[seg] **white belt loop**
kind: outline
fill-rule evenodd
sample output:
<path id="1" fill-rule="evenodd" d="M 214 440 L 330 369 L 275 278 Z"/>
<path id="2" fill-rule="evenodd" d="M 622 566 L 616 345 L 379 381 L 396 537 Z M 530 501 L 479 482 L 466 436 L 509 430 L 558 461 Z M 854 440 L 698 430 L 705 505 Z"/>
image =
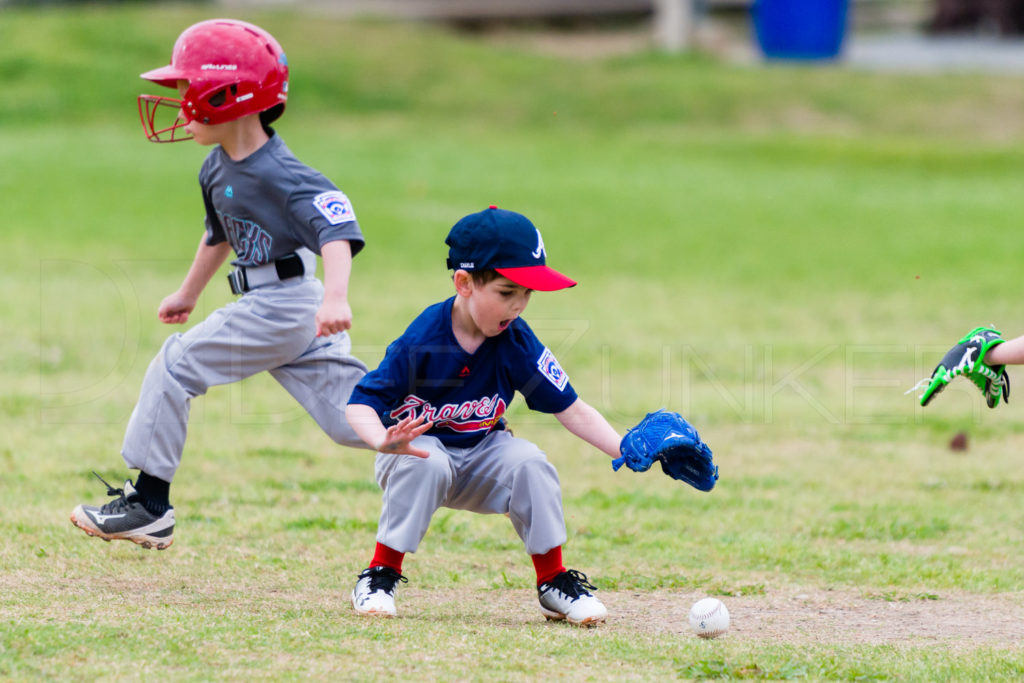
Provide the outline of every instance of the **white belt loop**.
<path id="1" fill-rule="evenodd" d="M 304 279 L 311 279 L 316 276 L 317 258 L 317 254 L 310 249 L 303 247 L 296 250 L 295 252 L 302 260 L 304 268 Z"/>

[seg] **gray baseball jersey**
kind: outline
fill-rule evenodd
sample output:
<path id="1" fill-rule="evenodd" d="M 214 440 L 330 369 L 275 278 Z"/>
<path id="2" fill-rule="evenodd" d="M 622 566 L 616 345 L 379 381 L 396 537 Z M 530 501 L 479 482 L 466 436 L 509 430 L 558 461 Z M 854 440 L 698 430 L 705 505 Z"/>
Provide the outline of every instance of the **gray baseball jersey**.
<path id="1" fill-rule="evenodd" d="M 346 332 L 323 338 L 315 337 L 315 316 L 323 297 L 323 287 L 313 272 L 253 289 L 185 332 L 171 335 L 149 367 L 125 434 L 122 455 L 128 466 L 167 481 L 172 481 L 184 451 L 191 398 L 204 394 L 209 387 L 237 381 L 266 370 L 297 400 L 335 442 L 354 447 L 367 448 L 345 420 L 344 409 L 353 387 L 365 374 L 368 368 L 350 353 L 351 343 Z M 206 211 L 206 242 L 210 245 L 228 241 L 236 253 L 235 265 L 259 267 L 304 247 L 318 254 L 322 245 L 338 239 L 349 240 L 354 255 L 364 246 L 363 237 L 348 198 L 320 173 L 298 161 L 276 134 L 263 147 L 242 161 L 232 161 L 218 145 L 208 154 L 199 175 Z"/>
<path id="2" fill-rule="evenodd" d="M 234 265 L 249 266 L 264 265 L 304 246 L 319 255 L 321 246 L 327 242 L 341 239 L 350 241 L 353 257 L 363 248 L 364 240 L 349 200 L 333 183 L 320 173 L 299 161 L 276 134 L 263 147 L 241 161 L 234 161 L 217 145 L 207 157 L 199 174 L 206 210 L 207 245 L 214 245 L 227 240 L 237 254 Z"/>

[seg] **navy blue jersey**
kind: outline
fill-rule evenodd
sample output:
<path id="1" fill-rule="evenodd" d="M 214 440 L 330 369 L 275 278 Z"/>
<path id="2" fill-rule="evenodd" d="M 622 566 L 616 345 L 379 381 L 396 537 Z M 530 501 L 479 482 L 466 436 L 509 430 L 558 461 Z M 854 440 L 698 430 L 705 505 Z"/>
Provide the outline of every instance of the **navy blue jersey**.
<path id="1" fill-rule="evenodd" d="M 259 150 L 239 161 L 232 160 L 218 144 L 207 156 L 198 175 L 206 208 L 207 246 L 228 241 L 237 255 L 233 265 L 250 266 L 264 265 L 304 246 L 319 255 L 323 244 L 340 239 L 349 240 L 353 256 L 362 249 L 364 241 L 349 200 L 333 183 L 320 173 L 299 161 L 275 133 Z"/>
<path id="2" fill-rule="evenodd" d="M 389 346 L 379 367 L 366 375 L 355 388 L 348 403 L 373 406 L 386 427 L 406 417 L 424 415 L 435 424 L 428 433 L 453 447 L 472 447 L 492 431 L 504 429 L 503 415 L 518 390 L 532 410 L 549 413 L 561 412 L 574 403 L 578 396 L 554 356 L 539 340 L 524 320 L 517 318 L 501 334 L 486 339 L 474 353 L 467 353 L 457 342 L 452 327 L 453 297 L 427 308 L 414 320 L 403 334 Z"/>

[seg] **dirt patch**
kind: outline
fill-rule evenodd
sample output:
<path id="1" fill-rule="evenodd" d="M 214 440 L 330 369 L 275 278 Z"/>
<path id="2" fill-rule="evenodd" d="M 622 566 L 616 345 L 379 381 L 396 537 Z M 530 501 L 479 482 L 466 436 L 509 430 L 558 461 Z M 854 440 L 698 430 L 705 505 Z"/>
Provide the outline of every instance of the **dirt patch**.
<path id="1" fill-rule="evenodd" d="M 961 651 L 982 647 L 1019 647 L 1024 637 L 1024 592 L 980 595 L 960 592 L 890 594 L 811 588 L 770 586 L 761 595 L 719 596 L 731 614 L 730 630 L 721 638 L 742 642 L 765 642 L 804 645 L 883 644 L 910 647 L 941 647 Z M 25 597 L 0 604 L 0 621 L 23 619 L 26 608 L 36 618 L 93 620 L 104 605 L 115 611 L 146 596 L 164 605 L 176 604 L 202 611 L 251 611 L 256 614 L 288 608 L 301 610 L 315 604 L 323 606 L 341 618 L 360 619 L 351 611 L 346 590 L 340 590 L 325 601 L 320 591 L 272 591 L 263 586 L 192 585 L 182 593 L 180 583 L 162 589 L 156 579 L 123 579 L 85 583 L 14 572 L 0 577 L 0 592 Z M 526 589 L 499 590 L 402 586 L 397 596 L 400 620 L 469 623 L 514 630 L 531 627 L 542 621 L 533 591 Z M 689 607 L 707 594 L 683 591 L 661 590 L 640 592 L 600 590 L 598 595 L 609 609 L 609 619 L 600 629 L 645 640 L 666 635 L 694 638 L 688 623 Z M 31 595 L 44 593 L 51 598 L 43 605 Z M 485 614 L 474 606 L 491 605 Z"/>
<path id="2" fill-rule="evenodd" d="M 1024 636 L 1024 596 L 1018 594 L 981 596 L 968 594 L 913 596 L 897 599 L 870 597 L 850 592 L 790 589 L 757 596 L 720 597 L 730 611 L 731 623 L 727 638 L 742 640 L 768 640 L 785 643 L 933 645 L 939 643 L 956 648 L 1018 644 Z M 628 626 L 681 634 L 690 633 L 687 618 L 690 605 L 704 595 L 672 593 L 609 593 L 605 600 L 616 621 Z"/>
<path id="3" fill-rule="evenodd" d="M 832 590 L 790 588 L 753 596 L 719 596 L 730 611 L 731 626 L 724 638 L 742 641 L 764 641 L 793 644 L 880 644 L 928 647 L 939 645 L 957 650 L 985 647 L 1018 646 L 1024 637 L 1024 593 L 981 595 L 961 593 L 870 597 L 861 593 Z M 600 628 L 612 631 L 635 631 L 649 637 L 667 634 L 694 638 L 688 623 L 689 607 L 705 594 L 669 591 L 640 592 L 600 591 L 598 595 L 609 609 L 609 620 Z M 466 606 L 465 592 L 409 589 L 399 599 L 401 616 L 409 619 L 437 618 Z M 503 626 L 527 624 L 540 618 L 534 602 L 512 590 L 500 599 Z"/>

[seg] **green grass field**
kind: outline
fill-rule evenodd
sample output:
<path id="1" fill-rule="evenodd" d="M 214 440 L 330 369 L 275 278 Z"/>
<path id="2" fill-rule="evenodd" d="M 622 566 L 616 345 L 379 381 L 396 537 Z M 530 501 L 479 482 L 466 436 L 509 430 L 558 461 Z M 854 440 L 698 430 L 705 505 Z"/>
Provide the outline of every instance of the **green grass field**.
<path id="1" fill-rule="evenodd" d="M 582 282 L 570 291 L 535 296 L 526 317 L 559 357 L 580 393 L 622 431 L 648 411 L 665 405 L 690 417 L 714 450 L 722 480 L 706 495 L 651 473 L 612 472 L 606 459 L 518 401 L 510 413 L 517 434 L 537 441 L 560 470 L 569 536 L 566 563 L 590 575 L 612 615 L 603 627 L 584 631 L 545 622 L 535 607 L 532 567 L 507 519 L 441 510 L 418 553 L 407 558 L 397 620 L 369 621 L 353 615 L 347 594 L 372 553 L 379 501 L 370 454 L 337 448 L 268 376 L 217 389 L 194 403 L 189 443 L 171 494 L 179 520 L 174 546 L 160 553 L 88 538 L 67 522 L 74 504 L 105 500 L 93 470 L 113 482 L 128 475 L 117 451 L 146 366 L 171 329 L 155 320 L 156 306 L 182 280 L 203 228 L 196 174 L 206 150 L 191 144 L 153 146 L 142 137 L 133 98 L 150 87 L 136 75 L 165 62 L 178 32 L 207 15 L 202 7 L 149 10 L 130 5 L 54 12 L 0 11 L 0 189 L 4 259 L 0 305 L 0 679 L 343 680 L 661 680 L 679 678 L 1010 680 L 1024 677 L 1024 478 L 1019 398 L 990 412 L 967 382 L 955 384 L 925 411 L 903 392 L 928 373 L 949 344 L 974 325 L 994 323 L 1010 337 L 1024 333 L 1018 301 L 1024 167 L 1024 82 L 1011 77 L 874 75 L 835 68 L 736 67 L 701 58 L 645 54 L 596 60 L 562 60 L 432 28 L 344 22 L 287 14 L 246 15 L 273 32 L 287 50 L 293 74 L 288 110 L 277 129 L 299 157 L 323 171 L 350 195 L 369 242 L 352 275 L 353 345 L 370 365 L 421 308 L 449 295 L 443 238 L 455 219 L 492 203 L 524 212 L 543 230 L 551 264 Z M 703 595 L 721 596 L 734 614 L 731 633 L 707 643 L 689 633 L 685 612 Z M 200 300 L 200 315 L 231 299 L 219 276 Z M 970 449 L 951 452 L 947 444 L 958 430 L 970 433 Z"/>

